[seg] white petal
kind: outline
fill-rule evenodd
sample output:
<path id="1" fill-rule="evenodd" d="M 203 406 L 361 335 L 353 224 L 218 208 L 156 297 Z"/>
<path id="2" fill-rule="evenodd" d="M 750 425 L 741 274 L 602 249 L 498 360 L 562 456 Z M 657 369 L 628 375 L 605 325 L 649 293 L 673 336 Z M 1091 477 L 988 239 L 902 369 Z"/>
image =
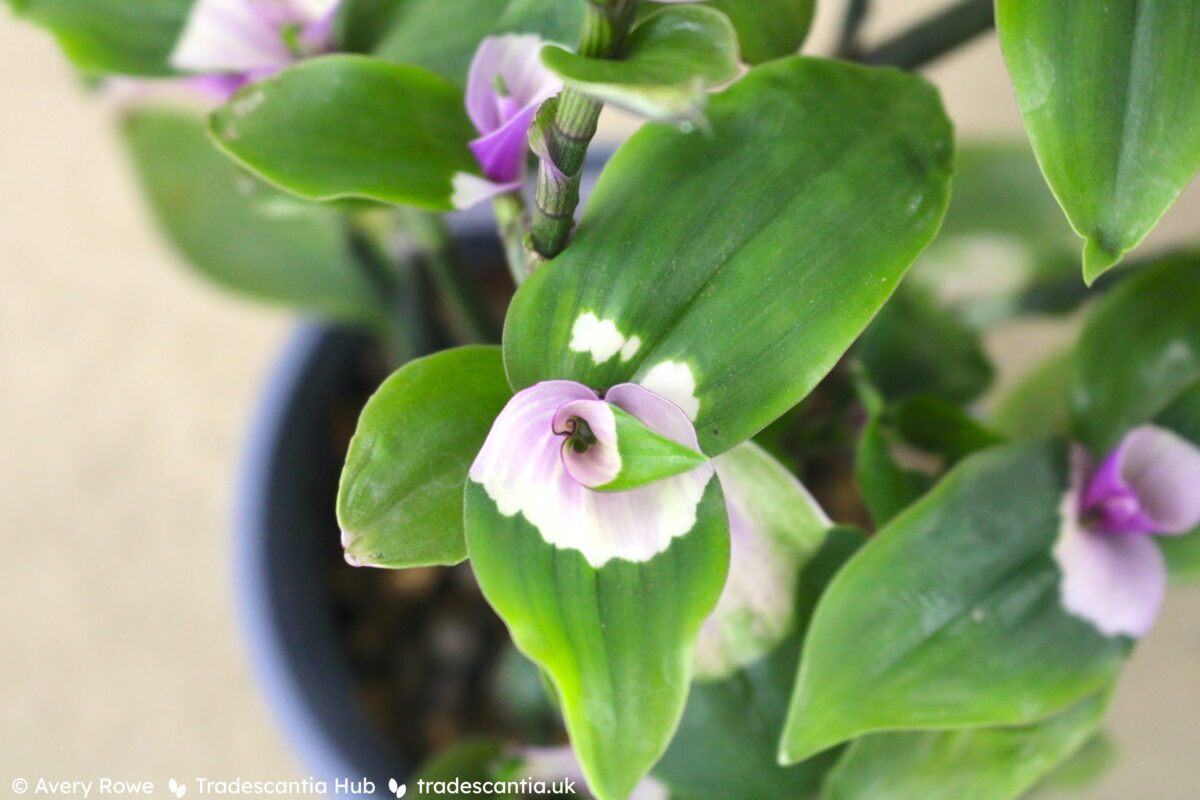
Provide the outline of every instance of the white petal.
<path id="1" fill-rule="evenodd" d="M 643 563 L 666 549 L 674 538 L 688 533 L 695 526 L 697 507 L 715 471 L 708 462 L 691 471 L 626 492 L 596 492 L 582 486 L 565 469 L 560 454 L 562 439 L 551 427 L 557 409 L 574 400 L 596 400 L 596 395 L 584 386 L 568 381 L 546 381 L 517 393 L 501 413 L 470 470 L 470 479 L 482 485 L 503 516 L 523 515 L 551 545 L 580 551 L 592 566 L 598 568 L 614 558 Z M 628 384 L 612 388 L 605 399 L 636 417 L 654 431 L 699 451 L 699 445 L 689 419 L 674 404 L 638 386 Z"/>
<path id="2" fill-rule="evenodd" d="M 171 56 L 170 62 L 176 69 L 198 72 L 241 72 L 282 67 L 291 62 L 292 58 L 279 29 L 260 3 L 250 0 L 197 0 L 191 11 L 183 32 Z"/>
<path id="3" fill-rule="evenodd" d="M 1052 554 L 1062 573 L 1061 597 L 1064 608 L 1070 613 L 1087 621 L 1104 635 L 1140 637 L 1149 631 L 1157 615 L 1166 590 L 1167 576 L 1164 560 L 1156 544 L 1150 536 L 1090 531 L 1080 524 L 1079 476 L 1083 459 L 1076 455 L 1071 486 L 1060 505 L 1061 530 Z"/>
<path id="4" fill-rule="evenodd" d="M 1145 513 L 1167 534 L 1183 534 L 1200 525 L 1200 448 L 1171 431 L 1152 425 L 1144 425 L 1133 430 L 1124 439 L 1121 446 L 1124 451 L 1121 467 L 1121 476 L 1135 492 Z"/>

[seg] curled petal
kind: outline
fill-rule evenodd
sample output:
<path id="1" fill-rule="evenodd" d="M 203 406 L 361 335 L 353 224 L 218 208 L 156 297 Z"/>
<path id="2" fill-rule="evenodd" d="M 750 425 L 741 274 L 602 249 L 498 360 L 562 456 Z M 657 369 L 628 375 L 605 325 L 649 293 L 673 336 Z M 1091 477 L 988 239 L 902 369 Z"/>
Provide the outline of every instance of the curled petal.
<path id="1" fill-rule="evenodd" d="M 568 472 L 561 453 L 564 437 L 554 431 L 553 421 L 561 408 L 575 401 L 598 401 L 596 393 L 571 381 L 550 381 L 537 384 L 516 394 L 497 419 L 469 473 L 471 481 L 481 484 L 502 515 L 511 516 L 521 513 L 549 544 L 580 551 L 595 569 L 614 558 L 637 562 L 648 561 L 694 527 L 698 505 L 714 470 L 706 461 L 690 471 L 627 491 L 599 492 L 587 488 Z M 699 445 L 690 421 L 677 406 L 641 387 L 627 384 L 611 388 L 606 399 L 663 437 L 698 451 Z"/>
<path id="2" fill-rule="evenodd" d="M 617 444 L 616 422 L 611 406 L 606 402 L 599 400 L 577 400 L 565 404 L 558 409 L 552 422 L 553 431 L 564 438 L 561 447 L 561 456 L 565 469 L 578 482 L 589 489 L 602 486 L 613 481 L 621 471 L 621 459 Z M 586 424 L 593 442 L 581 453 L 573 447 L 573 437 L 578 435 L 580 421 Z"/>
<path id="3" fill-rule="evenodd" d="M 1127 533 L 1181 534 L 1188 532 L 1200 524 L 1200 449 L 1171 431 L 1152 425 L 1145 425 L 1132 430 L 1104 461 L 1089 482 L 1082 504 L 1083 512 L 1093 515 L 1097 529 Z"/>
<path id="4" fill-rule="evenodd" d="M 1061 528 L 1053 553 L 1062 574 L 1062 602 L 1067 611 L 1088 621 L 1104 635 L 1141 637 L 1152 627 L 1166 590 L 1167 576 L 1164 560 L 1155 542 L 1149 536 L 1128 536 L 1085 528 L 1080 519 L 1079 484 L 1085 458 L 1077 450 L 1074 465 L 1075 485 L 1067 492 L 1060 510 Z"/>

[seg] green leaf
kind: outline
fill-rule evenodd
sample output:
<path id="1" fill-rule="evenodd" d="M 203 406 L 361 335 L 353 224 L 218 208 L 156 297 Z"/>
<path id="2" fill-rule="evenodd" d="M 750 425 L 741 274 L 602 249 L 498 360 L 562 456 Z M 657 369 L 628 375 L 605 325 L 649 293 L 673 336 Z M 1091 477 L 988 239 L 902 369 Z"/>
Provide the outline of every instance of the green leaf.
<path id="1" fill-rule="evenodd" d="M 687 472 L 708 460 L 705 456 L 652 430 L 631 414 L 615 406 L 609 405 L 615 420 L 618 453 L 620 458 L 620 471 L 612 481 L 600 486 L 592 487 L 595 491 L 622 491 L 636 488 L 669 477 Z"/>
<path id="2" fill-rule="evenodd" d="M 933 393 L 953 402 L 966 402 L 980 395 L 992 382 L 994 371 L 977 333 L 966 325 L 952 312 L 940 305 L 931 291 L 921 285 L 905 283 L 885 305 L 857 343 L 855 351 L 875 386 L 891 401 L 918 394 Z"/>
<path id="3" fill-rule="evenodd" d="M 705 632 L 698 644 L 695 663 L 697 679 L 708 681 L 726 677 L 742 667 L 754 662 L 773 649 L 798 626 L 793 600 L 804 587 L 797 587 L 797 575 L 822 546 L 833 523 L 795 476 L 758 445 L 747 441 L 712 461 L 722 486 L 731 525 L 731 567 L 722 596 L 705 625 Z"/>
<path id="4" fill-rule="evenodd" d="M 358 197 L 443 211 L 452 209 L 453 180 L 458 173 L 478 174 L 479 168 L 467 145 L 475 135 L 465 111 L 460 91 L 447 81 L 423 69 L 360 56 L 337 55 L 308 60 L 241 90 L 230 102 L 213 113 L 210 124 L 215 140 L 230 156 L 265 179 L 303 197 L 316 200 Z"/>
<path id="5" fill-rule="evenodd" d="M 193 0 L 10 0 L 15 13 L 51 31 L 71 63 L 84 72 L 96 74 L 119 74 L 151 77 L 172 75 L 174 71 L 169 64 L 169 57 L 186 21 Z"/>
<path id="6" fill-rule="evenodd" d="M 123 132 L 143 187 L 162 230 L 191 266 L 220 285 L 258 298 L 296 305 L 332 318 L 363 323 L 377 323 L 385 314 L 377 295 L 354 261 L 347 244 L 343 220 L 338 212 L 288 199 L 289 209 L 280 212 L 273 204 L 284 196 L 244 173 L 220 154 L 206 137 L 203 118 L 180 111 L 140 109 L 124 119 Z"/>
<path id="7" fill-rule="evenodd" d="M 462 495 L 468 469 L 497 415 L 511 397 L 504 375 L 499 349 L 492 346 L 469 346 L 446 351 L 413 361 L 390 376 L 369 400 L 362 413 L 348 452 L 339 487 L 338 514 L 347 555 L 358 563 L 395 568 L 456 563 L 466 558 L 462 519 Z"/>
<path id="8" fill-rule="evenodd" d="M 811 26 L 815 11 L 815 0 L 715 0 L 708 5 L 722 12 L 728 16 L 736 30 L 743 60 L 752 65 L 796 54 L 805 40 Z"/>
<path id="9" fill-rule="evenodd" d="M 1200 81 L 1200 4 L 1175 0 L 1131 0 L 1095 8 L 1054 0 L 997 0 L 997 28 L 1027 131 L 1046 177 L 1076 231 L 1086 239 L 1083 272 L 1088 284 L 1116 263 L 1150 231 L 1200 167 L 1200 138 L 1189 134 L 1200 126 L 1200 95 L 1193 90 Z"/>
<path id="10" fill-rule="evenodd" d="M 1181 392 L 1200 378 L 1200 255 L 1188 253 L 1170 256 L 1123 282 L 1098 303 L 1088 317 L 1078 343 L 1073 363 L 1071 402 L 1075 436 L 1097 454 L 1107 453 L 1129 429 L 1151 420 L 1170 405 Z"/>
<path id="11" fill-rule="evenodd" d="M 565 84 L 598 99 L 654 119 L 683 119 L 697 117 L 707 98 L 709 89 L 732 80 L 738 73 L 737 37 L 731 23 L 723 14 L 701 5 L 663 9 L 641 21 L 629 36 L 620 60 L 588 58 L 556 46 L 548 46 L 542 50 L 542 60 L 547 67 L 562 78 Z"/>
<path id="12" fill-rule="evenodd" d="M 899 464 L 897 456 L 903 453 L 899 437 L 887 417 L 887 408 L 882 397 L 866 380 L 859 380 L 857 388 L 868 416 L 855 451 L 855 476 L 858 488 L 869 513 L 876 526 L 881 527 L 923 495 L 934 484 L 934 476 L 930 470 L 921 471 Z"/>
<path id="13" fill-rule="evenodd" d="M 467 481 L 465 511 L 467 542 L 472 565 L 486 598 L 504 619 L 518 648 L 548 673 L 560 702 L 571 740 L 592 790 L 600 800 L 623 800 L 664 752 L 684 710 L 691 674 L 692 647 L 701 624 L 716 602 L 726 575 L 728 552 L 728 522 L 717 479 L 712 479 L 696 509 L 696 525 L 651 559 L 637 563 L 614 558 L 594 568 L 578 550 L 554 548 L 520 513 L 504 517 L 481 484 Z"/>
<path id="14" fill-rule="evenodd" d="M 1070 428 L 1070 385 L 1072 369 L 1073 348 L 1066 348 L 1047 357 L 1024 374 L 998 401 L 987 420 L 990 427 L 1004 436 L 1031 438 L 1066 435 Z"/>
<path id="15" fill-rule="evenodd" d="M 893 71 L 809 58 L 789 58 L 754 68 L 740 81 L 711 99 L 706 112 L 712 131 L 688 134 L 663 126 L 645 126 L 620 149 L 601 176 L 573 244 L 523 284 L 510 309 L 505 336 L 506 368 L 517 389 L 549 378 L 569 378 L 598 388 L 633 379 L 670 398 L 694 416 L 703 452 L 714 456 L 754 434 L 804 397 L 834 365 L 893 290 L 909 264 L 935 232 L 945 205 L 952 140 L 936 91 L 919 78 Z"/>
<path id="16" fill-rule="evenodd" d="M 1112 767 L 1118 756 L 1118 746 L 1105 731 L 1101 730 L 1084 744 L 1082 748 L 1056 768 L 1030 793 L 1026 797 L 1041 800 L 1052 797 L 1061 799 L 1064 794 L 1077 794 L 1090 788 Z"/>
<path id="17" fill-rule="evenodd" d="M 800 760 L 850 738 L 881 731 L 1029 724 L 1061 710 L 1109 686 L 1130 648 L 1128 638 L 1103 636 L 1094 626 L 1064 610 L 1060 595 L 1061 574 L 1052 554 L 1061 527 L 1060 508 L 1067 489 L 1067 467 L 1064 449 L 1052 444 L 1023 443 L 992 448 L 966 460 L 947 475 L 937 487 L 884 528 L 841 572 L 821 601 L 809 632 L 780 753 L 789 761 Z"/>
<path id="18" fill-rule="evenodd" d="M 923 451 L 937 456 L 950 466 L 976 452 L 1004 442 L 1006 438 L 982 425 L 957 406 L 936 395 L 922 395 L 907 399 L 896 406 L 894 412 L 896 427 L 907 443 Z"/>
<path id="19" fill-rule="evenodd" d="M 903 732 L 872 734 L 854 741 L 830 775 L 823 800 L 978 800 L 1009 800 L 1020 796 L 1086 743 L 1097 732 L 1110 698 L 1107 692 L 1088 699 L 1060 713 L 1032 725 L 933 732 Z"/>
<path id="20" fill-rule="evenodd" d="M 798 568 L 790 633 L 757 660 L 719 680 L 694 683 L 677 735 L 652 774 L 669 785 L 675 796 L 692 800 L 778 800 L 804 800 L 817 797 L 825 773 L 839 754 L 836 750 L 790 767 L 779 766 L 775 754 L 805 630 L 821 592 L 845 562 L 866 540 L 860 532 L 846 528 L 828 530 L 820 547 Z M 744 451 L 741 446 L 722 458 Z"/>
<path id="21" fill-rule="evenodd" d="M 410 782 L 416 784 L 421 781 L 428 783 L 446 782 L 450 787 L 477 782 L 495 781 L 513 759 L 506 752 L 503 741 L 488 739 L 468 739 L 456 743 L 431 758 L 420 766 Z M 437 794 L 446 800 L 464 800 L 481 797 L 480 792 L 450 792 Z M 492 793 L 481 795 L 492 800 L 517 800 L 516 795 Z M 423 792 L 413 792 L 418 798 Z"/>
<path id="22" fill-rule="evenodd" d="M 579 36 L 585 5 L 584 0 L 410 0 L 344 0 L 339 8 L 338 37 L 344 50 L 370 54 L 383 59 L 423 67 L 439 74 L 461 87 L 465 84 L 471 62 L 482 38 L 501 33 L 536 33 L 549 41 L 570 43 Z"/>
<path id="23" fill-rule="evenodd" d="M 339 10 L 340 38 L 345 48 L 354 52 L 368 53 L 381 59 L 421 67 L 441 75 L 460 87 L 464 85 L 471 60 L 481 40 L 492 32 L 504 9 L 503 0 L 346 0 Z"/>
<path id="24" fill-rule="evenodd" d="M 952 305 L 962 321 L 976 327 L 994 324 L 1022 313 L 1065 311 L 1075 307 L 1089 295 L 1078 278 L 1077 240 L 1048 187 L 1027 141 L 963 144 L 956 156 L 951 199 L 941 231 L 912 269 L 907 285 L 917 282 L 934 292 L 944 303 Z"/>

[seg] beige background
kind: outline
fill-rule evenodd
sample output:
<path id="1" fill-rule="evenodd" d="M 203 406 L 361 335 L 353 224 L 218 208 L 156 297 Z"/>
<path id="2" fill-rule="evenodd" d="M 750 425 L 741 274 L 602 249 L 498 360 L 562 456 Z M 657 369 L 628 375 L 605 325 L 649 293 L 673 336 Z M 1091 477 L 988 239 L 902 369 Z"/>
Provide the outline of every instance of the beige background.
<path id="1" fill-rule="evenodd" d="M 292 324 L 290 317 L 216 293 L 186 273 L 150 227 L 122 156 L 105 103 L 83 96 L 49 38 L 0 12 L 0 429 L 0 795 L 14 778 L 94 779 L 103 776 L 164 782 L 170 777 L 290 779 L 304 774 L 270 720 L 245 660 L 231 594 L 229 525 L 231 489 L 245 425 L 263 376 Z M 1102 800 L 1182 800 L 1200 796 L 1200 681 L 1200 589 L 1176 593 L 1123 679 L 1111 719 L 1122 762 L 1090 796 Z M 962 136 L 1021 133 L 994 38 L 988 37 L 932 69 Z M 1194 190 L 1167 221 L 1165 238 L 1200 234 Z M 934 2 L 886 3 L 873 35 L 892 29 Z M 838 4 L 825 1 L 811 51 L 821 51 L 836 21 Z M 1029 332 L 1006 332 L 1008 342 L 1030 342 Z"/>

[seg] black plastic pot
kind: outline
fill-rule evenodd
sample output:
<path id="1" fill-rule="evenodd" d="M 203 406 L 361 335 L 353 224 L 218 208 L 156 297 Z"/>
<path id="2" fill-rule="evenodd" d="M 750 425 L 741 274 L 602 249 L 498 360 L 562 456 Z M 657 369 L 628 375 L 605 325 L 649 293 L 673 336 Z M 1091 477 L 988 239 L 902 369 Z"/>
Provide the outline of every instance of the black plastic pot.
<path id="1" fill-rule="evenodd" d="M 265 388 L 248 437 L 238 489 L 235 525 L 235 580 L 244 631 L 254 669 L 281 728 L 312 777 L 326 781 L 333 797 L 337 780 L 368 778 L 376 784 L 376 796 L 393 797 L 386 788 L 390 776 L 403 781 L 413 768 L 413 755 L 400 752 L 359 706 L 352 663 L 330 588 L 330 567 L 341 555 L 334 507 L 342 458 L 329 421 L 337 414 L 354 414 L 379 375 L 368 368 L 373 350 L 371 339 L 359 332 L 308 321 L 300 326 L 285 348 Z M 495 263 L 503 257 L 486 208 L 452 220 L 459 248 L 469 263 Z"/>

